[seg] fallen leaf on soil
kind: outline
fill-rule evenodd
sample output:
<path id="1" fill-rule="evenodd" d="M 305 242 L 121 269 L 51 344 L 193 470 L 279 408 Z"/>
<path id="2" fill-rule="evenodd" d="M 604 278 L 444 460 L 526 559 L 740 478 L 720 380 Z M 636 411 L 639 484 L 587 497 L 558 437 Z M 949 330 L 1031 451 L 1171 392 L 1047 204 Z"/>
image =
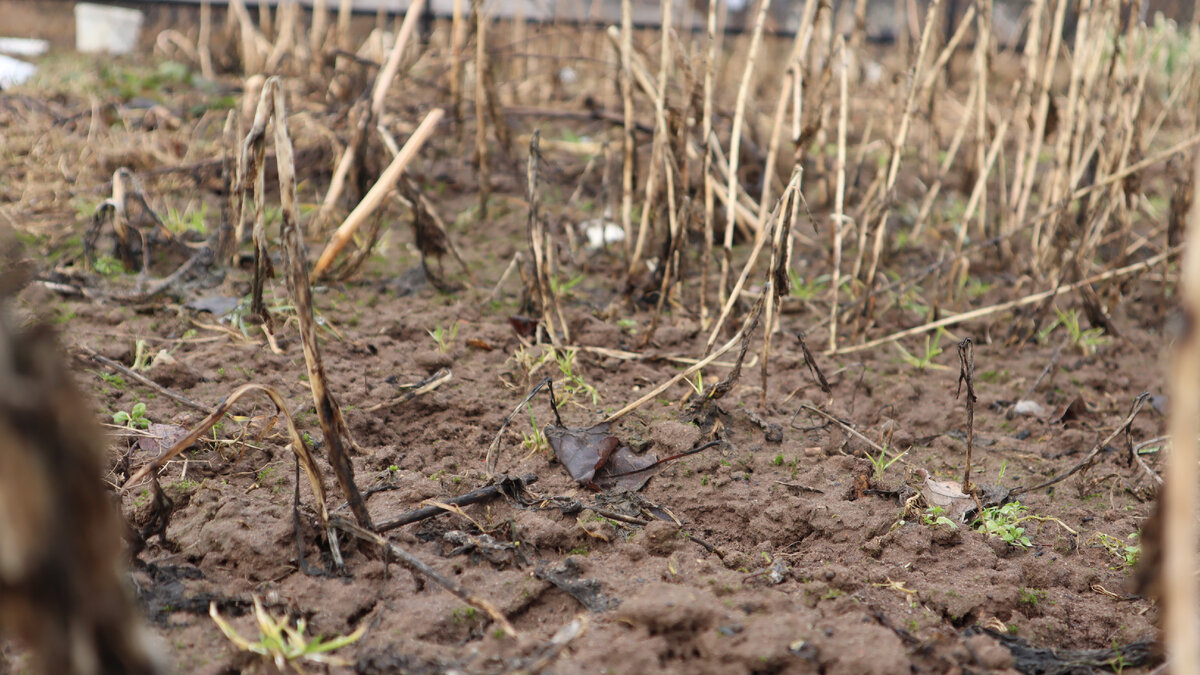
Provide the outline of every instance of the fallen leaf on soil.
<path id="1" fill-rule="evenodd" d="M 172 424 L 151 423 L 147 430 L 147 435 L 140 437 L 137 442 L 137 447 L 143 451 L 159 454 L 172 447 L 181 439 L 188 435 L 188 430 L 181 426 Z"/>
<path id="2" fill-rule="evenodd" d="M 606 464 L 597 470 L 595 483 L 603 489 L 619 488 L 630 491 L 637 491 L 644 487 L 654 472 L 649 469 L 658 463 L 657 455 L 649 454 L 639 456 L 634 454 L 631 449 L 625 446 L 620 446 L 610 457 Z"/>
<path id="3" fill-rule="evenodd" d="M 608 433 L 610 425 L 601 424 L 588 428 L 571 428 L 554 425 L 546 425 L 544 432 L 559 461 L 563 464 L 573 479 L 584 484 L 593 482 L 596 471 L 616 449 L 619 444 L 618 439 Z"/>
<path id="4" fill-rule="evenodd" d="M 186 304 L 185 307 L 199 312 L 208 312 L 217 317 L 223 317 L 236 309 L 241 301 L 242 298 L 219 295 L 210 295 L 192 301 Z"/>
<path id="5" fill-rule="evenodd" d="M 497 348 L 495 346 L 481 339 L 473 338 L 467 341 L 467 346 L 474 348 L 481 349 L 485 351 L 493 351 Z"/>
<path id="6" fill-rule="evenodd" d="M 975 499 L 963 492 L 961 483 L 954 481 L 939 481 L 931 479 L 926 472 L 921 492 L 929 507 L 941 507 L 944 511 L 944 516 L 955 522 L 962 522 L 965 515 L 976 506 Z"/>
<path id="7" fill-rule="evenodd" d="M 1084 418 L 1090 416 L 1090 411 L 1086 402 L 1082 396 L 1077 396 L 1065 405 L 1057 408 L 1050 418 L 1050 423 L 1063 423 Z"/>
<path id="8" fill-rule="evenodd" d="M 509 316 L 509 323 L 517 334 L 522 337 L 532 337 L 536 332 L 538 324 L 538 319 L 534 318 L 517 315 Z"/>
<path id="9" fill-rule="evenodd" d="M 649 454 L 642 456 L 635 455 L 628 447 L 620 445 L 620 441 L 609 433 L 610 424 L 603 423 L 587 428 L 570 428 L 551 424 L 545 427 L 544 432 L 557 457 L 574 480 L 584 485 L 601 489 L 621 488 L 632 491 L 640 490 L 648 480 L 651 474 L 648 469 L 658 462 L 657 456 Z"/>

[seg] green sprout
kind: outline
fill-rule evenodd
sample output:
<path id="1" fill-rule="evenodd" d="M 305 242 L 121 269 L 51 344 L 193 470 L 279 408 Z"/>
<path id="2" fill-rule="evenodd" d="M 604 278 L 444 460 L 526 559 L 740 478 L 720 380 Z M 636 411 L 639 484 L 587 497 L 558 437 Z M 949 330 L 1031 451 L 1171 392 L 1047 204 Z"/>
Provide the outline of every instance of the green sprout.
<path id="1" fill-rule="evenodd" d="M 1129 535 L 1128 540 L 1132 543 L 1126 543 L 1116 537 L 1097 532 L 1094 537 L 1099 545 L 1119 561 L 1119 566 L 1114 569 L 1129 568 L 1137 564 L 1141 557 L 1142 549 L 1139 541 L 1140 537 L 1139 532 Z"/>
<path id="2" fill-rule="evenodd" d="M 566 297 L 574 295 L 573 289 L 584 280 L 585 276 L 581 274 L 566 280 L 556 276 L 549 279 L 551 290 L 554 296 L 559 297 Z"/>
<path id="3" fill-rule="evenodd" d="M 447 353 L 457 336 L 459 325 L 456 320 L 449 329 L 439 326 L 432 330 L 428 330 L 427 332 L 435 342 L 440 353 Z"/>
<path id="4" fill-rule="evenodd" d="M 789 295 L 802 301 L 814 300 L 824 292 L 828 287 L 830 279 L 829 275 L 820 275 L 806 282 L 798 271 L 789 267 L 787 271 L 789 279 Z"/>
<path id="5" fill-rule="evenodd" d="M 280 672 L 291 672 L 299 669 L 296 661 L 303 660 L 325 665 L 350 666 L 350 662 L 334 657 L 328 653 L 353 644 L 365 634 L 368 622 L 364 620 L 352 634 L 335 637 L 327 641 L 320 636 L 314 638 L 304 636 L 308 624 L 305 619 L 297 619 L 293 628 L 289 616 L 278 618 L 272 617 L 263 607 L 259 598 L 253 595 L 255 618 L 260 630 L 258 641 L 252 642 L 243 637 L 227 622 L 223 619 L 217 610 L 215 601 L 210 603 L 210 616 L 224 635 L 241 650 L 260 655 L 271 660 Z"/>
<path id="6" fill-rule="evenodd" d="M 1100 345 L 1106 344 L 1111 341 L 1111 337 L 1105 336 L 1102 328 L 1081 329 L 1079 313 L 1073 309 L 1066 311 L 1056 309 L 1056 318 L 1051 324 L 1037 333 L 1039 340 L 1043 341 L 1061 325 L 1067 332 L 1069 342 L 1073 345 L 1085 356 L 1091 356 Z"/>
<path id="7" fill-rule="evenodd" d="M 125 272 L 125 268 L 122 262 L 116 258 L 109 255 L 99 255 L 93 263 L 93 269 L 103 276 L 113 276 Z"/>
<path id="8" fill-rule="evenodd" d="M 943 353 L 941 346 L 941 340 L 945 330 L 939 327 L 933 338 L 926 334 L 924 351 L 921 356 L 917 356 L 907 350 L 898 342 L 892 343 L 901 353 L 902 359 L 910 365 L 920 370 L 931 369 L 947 369 L 947 366 L 933 363 L 933 359 Z"/>
<path id="9" fill-rule="evenodd" d="M 940 506 L 929 506 L 921 517 L 924 524 L 931 527 L 942 526 L 946 526 L 952 529 L 957 529 L 957 524 L 943 514 L 947 513 L 944 508 Z"/>
<path id="10" fill-rule="evenodd" d="M 973 523 L 973 528 L 990 536 L 998 537 L 1010 545 L 1019 548 L 1028 548 L 1032 546 L 1030 539 L 1025 533 L 1026 529 L 1019 524 L 1033 516 L 1026 515 L 1029 508 L 1017 502 L 1011 502 L 1002 506 L 996 506 L 985 508 Z"/>
<path id="11" fill-rule="evenodd" d="M 206 222 L 208 214 L 207 204 L 201 203 L 199 210 L 190 210 L 181 212 L 172 207 L 168 207 L 164 223 L 168 230 L 176 234 L 182 234 L 189 231 L 204 235 L 208 234 L 208 227 Z"/>
<path id="12" fill-rule="evenodd" d="M 888 448 L 885 447 L 880 449 L 878 457 L 873 456 L 867 453 L 867 457 L 871 462 L 874 469 L 874 476 L 877 481 L 881 480 L 888 468 L 907 454 L 907 450 L 904 452 L 889 458 L 888 455 Z"/>
<path id="13" fill-rule="evenodd" d="M 522 447 L 526 449 L 530 454 L 537 452 L 548 452 L 549 445 L 543 429 L 538 426 L 532 410 L 530 412 L 530 420 L 532 429 L 532 433 L 528 434 L 522 433 Z"/>
<path id="14" fill-rule="evenodd" d="M 556 385 L 565 393 L 564 400 L 570 400 L 573 396 L 582 394 L 590 398 L 594 406 L 600 402 L 600 397 L 595 387 L 585 381 L 574 369 L 577 350 L 571 349 L 551 351 L 564 379 Z"/>
<path id="15" fill-rule="evenodd" d="M 139 429 L 144 430 L 149 428 L 151 421 L 145 416 L 146 406 L 144 402 L 138 402 L 133 405 L 130 411 L 118 411 L 112 415 L 113 423 L 132 429 Z"/>

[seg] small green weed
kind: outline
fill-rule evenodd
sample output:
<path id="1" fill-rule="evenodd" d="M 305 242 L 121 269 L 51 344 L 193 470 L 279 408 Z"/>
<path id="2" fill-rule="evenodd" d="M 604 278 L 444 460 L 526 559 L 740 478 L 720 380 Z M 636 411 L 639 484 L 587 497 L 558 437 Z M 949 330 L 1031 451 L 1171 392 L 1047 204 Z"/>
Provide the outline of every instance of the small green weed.
<path id="1" fill-rule="evenodd" d="M 1082 355 L 1088 356 L 1094 353 L 1099 346 L 1111 342 L 1111 337 L 1105 336 L 1102 328 L 1082 329 L 1078 312 L 1073 309 L 1065 311 L 1056 308 L 1056 319 L 1038 333 L 1039 341 L 1043 341 L 1060 326 L 1067 331 L 1069 342 L 1077 348 Z"/>
<path id="2" fill-rule="evenodd" d="M 303 660 L 326 665 L 349 666 L 349 662 L 331 656 L 330 652 L 347 646 L 359 640 L 366 632 L 368 621 L 362 621 L 358 629 L 349 635 L 339 636 L 327 641 L 321 636 L 313 638 L 304 636 L 307 626 L 306 619 L 297 619 L 294 628 L 288 616 L 277 618 L 271 616 L 263 607 L 258 597 L 254 596 L 254 613 L 260 632 L 257 642 L 252 642 L 243 637 L 218 614 L 215 602 L 210 603 L 210 616 L 224 635 L 236 646 L 243 651 L 258 654 L 273 661 L 279 672 L 299 671 L 296 661 Z"/>
<path id="3" fill-rule="evenodd" d="M 145 416 L 146 410 L 146 405 L 142 401 L 134 404 L 130 411 L 118 411 L 112 415 L 113 423 L 127 427 L 127 428 L 144 430 L 149 428 L 151 421 Z"/>
<path id="4" fill-rule="evenodd" d="M 99 376 L 105 383 L 117 390 L 124 390 L 126 386 L 125 381 L 122 376 L 118 374 L 100 373 Z"/>
<path id="5" fill-rule="evenodd" d="M 207 204 L 201 203 L 199 210 L 190 210 L 181 212 L 172 207 L 168 207 L 167 213 L 163 224 L 174 234 L 182 234 L 189 231 L 204 235 L 208 235 L 208 227 L 207 223 L 208 209 Z"/>
<path id="6" fill-rule="evenodd" d="M 947 526 L 951 529 L 957 529 L 957 524 L 944 515 L 946 510 L 940 506 L 932 506 L 927 508 L 921 518 L 923 523 L 928 526 Z"/>
<path id="7" fill-rule="evenodd" d="M 1030 548 L 1032 544 L 1020 523 L 1032 516 L 1025 515 L 1029 508 L 1017 502 L 1011 502 L 1005 505 L 985 508 L 973 523 L 973 528 L 990 536 L 998 537 L 1014 547 L 1023 548 Z"/>
<path id="8" fill-rule="evenodd" d="M 1035 606 L 1046 598 L 1046 591 L 1040 589 L 1024 588 L 1019 588 L 1019 602 L 1026 605 Z"/>
<path id="9" fill-rule="evenodd" d="M 829 275 L 822 275 L 806 281 L 797 270 L 788 267 L 789 287 L 789 295 L 802 301 L 814 300 L 828 290 L 830 279 Z"/>
<path id="10" fill-rule="evenodd" d="M 600 397 L 595 387 L 585 381 L 582 376 L 575 371 L 575 360 L 578 350 L 570 349 L 564 350 L 552 350 L 553 355 L 563 377 L 563 380 L 556 384 L 564 394 L 563 400 L 568 401 L 576 395 L 583 395 L 591 399 L 593 405 L 598 405 Z"/>
<path id="11" fill-rule="evenodd" d="M 453 609 L 451 615 L 452 621 L 457 625 L 461 625 L 474 623 L 478 616 L 478 610 L 474 607 L 468 606 Z"/>
<path id="12" fill-rule="evenodd" d="M 874 476 L 877 481 L 882 479 L 887 469 L 898 460 L 907 455 L 908 451 L 899 454 L 889 458 L 888 455 L 888 447 L 883 447 L 877 457 L 871 455 L 867 452 L 867 457 L 871 462 L 874 469 Z"/>
<path id="13" fill-rule="evenodd" d="M 556 297 L 569 297 L 574 295 L 573 289 L 584 280 L 585 276 L 581 274 L 566 280 L 557 276 L 550 279 L 550 284 L 551 290 Z"/>
<path id="14" fill-rule="evenodd" d="M 530 414 L 530 420 L 532 429 L 532 433 L 527 434 L 522 431 L 522 447 L 526 449 L 530 454 L 537 453 L 549 453 L 549 445 L 543 429 L 539 427 L 531 409 Z"/>
<path id="15" fill-rule="evenodd" d="M 439 326 L 432 330 L 428 330 L 427 332 L 435 342 L 440 353 L 447 353 L 450 349 L 457 336 L 459 325 L 456 320 L 449 329 Z"/>
<path id="16" fill-rule="evenodd" d="M 1120 564 L 1114 569 L 1130 568 L 1136 565 L 1140 559 L 1142 548 L 1139 541 L 1140 537 L 1139 533 L 1132 533 L 1127 539 L 1133 543 L 1126 543 L 1115 537 L 1103 533 L 1097 532 L 1094 537 L 1099 545 L 1116 558 Z"/>
<path id="17" fill-rule="evenodd" d="M 898 342 L 892 342 L 897 350 L 901 352 L 902 359 L 909 365 L 921 370 L 930 369 L 946 370 L 947 366 L 934 363 L 933 359 L 942 354 L 941 341 L 945 331 L 940 327 L 933 337 L 926 335 L 924 350 L 920 356 L 915 355 L 907 350 Z"/>
<path id="18" fill-rule="evenodd" d="M 123 262 L 112 256 L 108 255 L 100 255 L 93 261 L 93 269 L 98 273 L 104 276 L 112 276 L 126 272 Z"/>

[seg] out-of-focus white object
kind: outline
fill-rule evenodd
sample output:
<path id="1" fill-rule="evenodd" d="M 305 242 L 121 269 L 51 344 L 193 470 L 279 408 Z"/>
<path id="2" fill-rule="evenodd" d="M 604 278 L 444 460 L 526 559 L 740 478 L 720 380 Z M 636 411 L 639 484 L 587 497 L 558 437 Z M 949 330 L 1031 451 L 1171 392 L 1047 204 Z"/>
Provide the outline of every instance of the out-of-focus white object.
<path id="1" fill-rule="evenodd" d="M 1038 417 L 1044 417 L 1046 413 L 1045 409 L 1035 401 L 1029 400 L 1020 400 L 1013 406 L 1013 414 L 1020 415 Z"/>
<path id="2" fill-rule="evenodd" d="M 624 230 L 618 224 L 602 219 L 593 219 L 580 223 L 588 241 L 588 249 L 599 249 L 611 244 L 618 243 L 624 240 Z"/>
<path id="3" fill-rule="evenodd" d="M 0 37 L 0 53 L 3 53 L 20 56 L 38 56 L 47 52 L 49 47 L 49 42 L 45 40 L 29 38 L 22 38 Z"/>
<path id="4" fill-rule="evenodd" d="M 132 52 L 137 44 L 144 17 L 141 11 L 119 7 L 87 3 L 77 3 L 74 8 L 76 20 L 76 47 L 79 52 L 105 52 L 113 54 L 126 54 Z"/>
<path id="5" fill-rule="evenodd" d="M 21 84 L 28 80 L 36 72 L 36 67 L 32 64 L 0 54 L 0 90 Z"/>

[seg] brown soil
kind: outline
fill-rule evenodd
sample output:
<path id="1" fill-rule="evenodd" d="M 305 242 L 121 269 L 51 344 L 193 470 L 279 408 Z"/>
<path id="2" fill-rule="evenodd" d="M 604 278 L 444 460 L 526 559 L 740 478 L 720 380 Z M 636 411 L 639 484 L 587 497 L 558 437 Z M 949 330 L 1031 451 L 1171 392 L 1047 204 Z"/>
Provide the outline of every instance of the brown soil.
<path id="1" fill-rule="evenodd" d="M 757 366 L 749 367 L 713 416 L 694 425 L 683 412 L 690 385 L 680 383 L 623 421 L 614 432 L 624 443 L 665 457 L 717 437 L 724 444 L 667 464 L 636 494 L 598 494 L 575 484 L 548 450 L 521 444 L 532 432 L 530 411 L 521 411 L 502 439 L 499 472 L 539 477 L 520 500 L 500 498 L 393 530 L 391 540 L 502 610 L 523 637 L 504 637 L 479 611 L 367 546 L 342 540 L 347 572 L 335 575 L 302 477 L 298 520 L 308 574 L 299 568 L 293 507 L 296 474 L 287 441 L 266 400 L 237 405 L 235 417 L 164 469 L 159 478 L 173 508 L 164 538 L 153 537 L 136 558 L 133 582 L 175 671 L 213 673 L 259 667 L 258 658 L 235 649 L 207 615 L 211 601 L 248 638 L 257 633 L 249 610 L 256 595 L 273 614 L 305 618 L 311 635 L 347 635 L 366 620 L 366 636 L 336 653 L 359 672 L 498 672 L 533 667 L 556 631 L 582 614 L 588 626 L 549 666 L 554 672 L 829 673 L 1145 671 L 1160 661 L 1138 644 L 1156 640 L 1157 605 L 1131 592 L 1129 567 L 1101 544 L 1099 533 L 1129 544 L 1152 509 L 1156 486 L 1115 439 L 1089 468 L 1055 486 L 1019 496 L 1037 520 L 1025 521 L 1031 547 L 1012 546 L 968 527 L 924 524 L 921 507 L 905 515 L 903 500 L 922 486 L 916 468 L 944 481 L 962 478 L 966 425 L 954 342 L 974 338 L 977 394 L 974 482 L 1029 487 L 1067 471 L 1122 422 L 1139 392 L 1163 392 L 1164 304 L 1161 277 L 1130 280 L 1111 318 L 1119 333 L 1087 355 L 1071 343 L 1030 397 L 1046 409 L 1042 417 L 1003 414 L 1039 377 L 1066 331 L 1013 348 L 1004 345 L 1008 314 L 955 327 L 928 369 L 911 365 L 890 345 L 851 355 L 815 357 L 834 388 L 828 397 L 811 381 L 795 333 L 816 325 L 828 312 L 826 301 L 790 305 L 773 343 L 768 392 L 762 396 Z M 392 206 L 384 240 L 358 276 L 317 288 L 314 304 L 331 329 L 320 334 L 329 381 L 360 450 L 352 460 L 375 522 L 485 485 L 484 454 L 504 419 L 543 375 L 565 380 L 553 360 L 531 375 L 522 370 L 518 353 L 541 355 L 544 347 L 523 347 L 508 318 L 520 311 L 514 278 L 492 303 L 483 301 L 514 252 L 526 249 L 522 161 L 497 165 L 491 213 L 484 223 L 469 217 L 477 199 L 472 171 L 449 133 L 432 145 L 415 174 L 449 222 L 467 213 L 450 231 L 481 284 L 472 290 L 450 259 L 443 268 L 458 290 L 440 291 L 421 281 L 405 213 Z M 132 366 L 138 340 L 172 358 L 145 371 L 153 381 L 208 407 L 248 381 L 276 387 L 318 446 L 319 465 L 332 489 L 294 322 L 280 332 L 282 354 L 273 353 L 252 323 L 242 330 L 188 305 L 206 297 L 245 298 L 253 264 L 187 280 L 157 300 L 132 305 L 60 295 L 61 286 L 29 285 L 19 299 L 28 312 L 59 319 L 65 342 Z M 132 286 L 133 275 L 56 277 L 51 273 L 80 269 L 79 237 L 88 223 L 72 206 L 100 202 L 111 169 L 134 163 L 139 171 L 215 158 L 221 115 L 185 113 L 182 130 L 141 130 L 143 119 L 121 107 L 130 131 L 110 130 L 104 148 L 86 150 L 88 121 L 53 122 L 91 109 L 85 97 L 25 93 L 0 97 L 8 139 L 3 197 L 44 279 L 100 290 Z M 575 345 L 694 357 L 705 350 L 694 306 L 665 313 L 650 349 L 638 349 L 654 303 L 634 301 L 606 311 L 621 292 L 619 256 L 581 252 L 568 270 L 583 277 L 564 307 Z M 654 359 L 623 360 L 580 350 L 573 367 L 600 399 L 577 392 L 561 410 L 568 426 L 589 426 L 676 372 L 680 366 Z M 78 355 L 77 374 L 104 421 L 142 401 L 151 422 L 188 428 L 205 416 Z M 203 202 L 214 224 L 223 201 L 213 169 L 142 177 L 155 205 L 196 211 Z M 580 161 L 548 152 L 544 181 L 554 227 L 581 219 L 579 203 L 565 204 L 583 172 Z M 329 142 L 300 130 L 297 150 L 317 158 L 301 170 L 302 201 L 315 202 L 328 181 Z M 115 428 L 107 480 L 117 484 L 161 449 Z M 908 454 L 876 473 L 866 444 L 816 417 L 797 412 L 804 401 L 821 406 L 872 439 Z M 1014 276 L 980 262 L 971 271 L 980 283 L 972 307 L 1008 300 L 1030 290 Z M 363 412 L 444 367 L 453 370 L 449 383 L 399 406 Z M 153 502 L 148 487 L 120 492 L 121 506 L 135 526 L 144 526 Z M 1131 426 L 1134 443 L 1164 434 L 1164 418 L 1148 404 Z M 923 317 L 898 306 L 882 316 L 872 337 L 917 324 Z M 1054 668 L 1022 647 L 1099 651 Z M 935 260 L 932 246 L 889 260 L 890 270 L 916 270 Z M 508 547 L 459 551 L 451 533 L 485 534 Z M 826 270 L 826 253 L 797 247 L 799 269 Z M 287 290 L 279 278 L 268 287 L 268 304 L 287 317 Z M 426 332 L 458 322 L 458 332 L 443 354 Z M 531 404 L 539 427 L 554 420 L 541 394 Z M 186 139 L 202 118 L 204 150 L 189 150 Z M 645 527 L 598 515 L 589 506 L 650 522 Z M 593 121 L 571 126 L 578 135 L 603 133 Z M 706 385 L 726 375 L 727 366 L 704 369 Z M 198 95 L 184 91 L 175 112 Z M 904 344 L 920 354 L 919 337 Z"/>

